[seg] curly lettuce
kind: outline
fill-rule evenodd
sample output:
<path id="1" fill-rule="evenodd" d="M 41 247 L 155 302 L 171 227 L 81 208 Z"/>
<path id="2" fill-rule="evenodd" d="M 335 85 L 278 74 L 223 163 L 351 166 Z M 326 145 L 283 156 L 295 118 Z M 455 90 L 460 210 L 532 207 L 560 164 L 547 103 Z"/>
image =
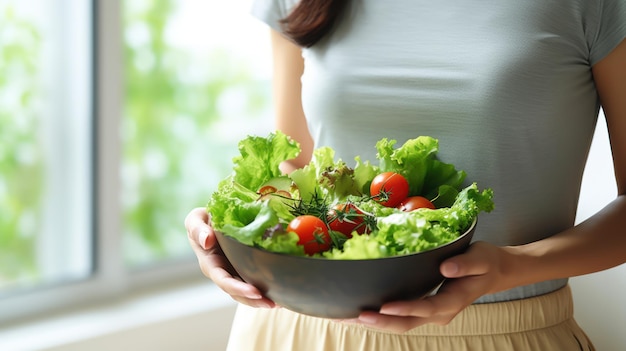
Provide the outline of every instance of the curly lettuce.
<path id="1" fill-rule="evenodd" d="M 467 176 L 463 170 L 457 170 L 454 165 L 443 162 L 436 158 L 439 148 L 438 140 L 428 136 L 420 136 L 405 142 L 402 146 L 396 148 L 397 141 L 384 138 L 377 142 L 376 147 L 380 170 L 382 172 L 390 171 L 402 174 L 409 181 L 409 196 L 421 195 L 433 200 L 434 204 L 438 207 L 449 207 L 456 197 L 459 188 Z"/>
<path id="2" fill-rule="evenodd" d="M 355 157 L 355 166 L 351 167 L 340 159 L 336 160 L 334 150 L 326 146 L 315 150 L 311 162 L 306 166 L 287 175 L 281 173 L 280 164 L 297 156 L 300 151 L 299 145 L 279 130 L 264 137 L 250 136 L 240 141 L 239 146 L 240 155 L 233 159 L 233 172 L 218 184 L 207 205 L 213 227 L 247 245 L 261 247 L 271 251 L 300 255 L 305 255 L 296 235 L 283 230 L 295 216 L 293 209 L 297 204 L 320 201 L 329 205 L 347 201 L 358 204 L 359 208 L 375 217 L 375 229 L 371 234 L 354 235 L 335 248 L 318 256 L 334 259 L 351 259 L 378 258 L 427 250 L 453 240 L 469 228 L 480 212 L 490 212 L 493 208 L 493 192 L 489 189 L 480 191 L 475 183 L 461 190 L 461 186 L 466 176 L 465 172 L 436 158 L 439 145 L 436 139 L 424 136 L 409 140 L 397 148 L 395 140 L 381 139 L 376 145 L 378 166 Z M 432 199 L 438 209 L 421 209 L 411 212 L 404 212 L 398 209 L 385 207 L 369 197 L 369 185 L 376 174 L 387 171 L 398 172 L 406 177 L 410 185 L 410 195 L 421 195 Z M 293 181 L 297 191 L 292 192 L 293 198 L 288 196 L 276 201 L 262 195 L 260 187 L 276 179 L 286 177 Z"/>
<path id="3" fill-rule="evenodd" d="M 361 162 L 360 158 L 355 158 L 356 166 L 353 168 L 349 166 L 341 159 L 335 161 L 335 152 L 329 147 L 322 147 L 314 150 L 311 162 L 303 168 L 294 171 L 290 174 L 290 178 L 294 181 L 298 188 L 303 201 L 309 201 L 314 196 L 322 197 L 330 202 L 342 200 L 351 195 L 360 195 L 367 194 L 369 184 L 377 172 L 377 168 L 368 162 Z"/>
<path id="4" fill-rule="evenodd" d="M 480 212 L 491 212 L 494 207 L 492 189 L 479 190 L 475 182 L 461 191 L 452 206 L 433 210 L 429 209 L 420 209 L 410 212 L 405 212 L 389 208 L 387 215 L 377 217 L 377 230 L 368 235 L 357 235 L 346 241 L 342 249 L 335 248 L 330 251 L 323 253 L 324 257 L 334 259 L 372 259 L 419 252 L 435 248 L 454 240 L 470 228 Z"/>

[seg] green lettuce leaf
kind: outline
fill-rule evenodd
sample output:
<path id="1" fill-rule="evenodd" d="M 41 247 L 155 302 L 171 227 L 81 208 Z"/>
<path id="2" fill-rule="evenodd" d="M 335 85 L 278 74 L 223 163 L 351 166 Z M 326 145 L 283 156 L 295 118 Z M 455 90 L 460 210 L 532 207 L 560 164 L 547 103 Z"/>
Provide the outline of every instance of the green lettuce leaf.
<path id="1" fill-rule="evenodd" d="M 260 196 L 257 192 L 260 186 L 271 179 L 282 176 L 280 169 L 280 164 L 285 161 L 296 157 L 300 151 L 299 145 L 282 132 L 276 131 L 267 137 L 249 136 L 239 142 L 239 155 L 233 158 L 233 173 L 220 182 L 216 190 L 212 195 L 207 205 L 207 209 L 211 215 L 211 223 L 214 228 L 235 237 L 240 241 L 249 245 L 261 239 L 265 228 L 277 224 L 282 217 L 284 221 L 289 219 L 289 212 L 286 206 L 280 201 L 271 201 L 272 206 L 267 202 L 258 201 Z"/>
<path id="2" fill-rule="evenodd" d="M 279 223 L 279 219 L 275 212 L 267 204 L 267 202 L 254 202 L 252 203 L 244 204 L 237 206 L 234 212 L 235 216 L 239 215 L 240 220 L 224 224 L 219 230 L 225 234 L 234 237 L 239 241 L 247 245 L 254 246 L 254 244 L 262 238 L 267 228 L 271 228 Z"/>
<path id="3" fill-rule="evenodd" d="M 320 147 L 314 151 L 311 162 L 303 168 L 293 171 L 290 176 L 298 188 L 303 201 L 309 201 L 315 196 L 322 198 L 330 203 L 342 200 L 350 196 L 358 196 L 363 195 L 373 177 L 377 172 L 376 167 L 367 162 L 361 162 L 360 158 L 355 158 L 356 166 L 353 168 L 349 166 L 341 159 L 335 160 L 335 151 L 328 147 Z"/>
<path id="4" fill-rule="evenodd" d="M 324 257 L 331 259 L 350 259 L 379 258 L 423 251 L 435 248 L 454 240 L 470 228 L 473 222 L 481 211 L 490 212 L 494 209 L 492 189 L 486 189 L 481 192 L 475 182 L 469 186 L 461 190 L 452 206 L 448 208 L 430 209 L 421 209 L 410 212 L 405 212 L 394 209 L 379 209 L 380 205 L 376 204 L 361 204 L 361 207 L 382 216 L 377 217 L 377 230 L 370 234 L 360 235 L 355 235 L 345 242 L 342 250 L 336 249 L 324 253 Z"/>
<path id="5" fill-rule="evenodd" d="M 436 155 L 439 149 L 438 139 L 426 136 L 420 136 L 407 141 L 401 146 L 396 148 L 396 140 L 382 139 L 376 144 L 377 156 L 381 172 L 393 171 L 402 174 L 408 181 L 410 186 L 409 191 L 409 196 L 420 195 L 432 200 L 441 194 L 437 206 L 450 206 L 450 201 L 456 194 L 455 189 L 459 189 L 466 176 L 465 172 L 456 169 L 453 165 L 445 163 L 437 159 Z M 442 184 L 448 186 L 441 189 Z"/>
<path id="6" fill-rule="evenodd" d="M 301 196 L 292 200 L 286 198 L 262 197 L 258 192 L 260 187 L 269 181 L 284 176 L 279 167 L 281 163 L 297 156 L 300 151 L 299 145 L 284 134 L 278 131 L 265 138 L 250 136 L 239 142 L 240 155 L 233 159 L 233 173 L 220 182 L 207 205 L 213 227 L 247 245 L 261 247 L 271 251 L 304 256 L 304 249 L 297 244 L 298 238 L 295 233 L 287 233 L 284 229 L 294 216 L 292 205 L 301 201 L 322 201 L 329 206 L 341 201 L 356 203 L 361 210 L 375 217 L 376 227 L 371 234 L 355 235 L 343 242 L 342 248 L 336 247 L 320 256 L 335 259 L 354 259 L 377 258 L 421 251 L 436 247 L 452 240 L 468 229 L 480 212 L 490 212 L 494 206 L 492 189 L 480 191 L 475 183 L 461 190 L 461 185 L 466 177 L 465 172 L 437 159 L 438 141 L 430 137 L 420 137 L 408 141 L 397 149 L 394 140 L 383 139 L 376 143 L 378 166 L 355 157 L 356 166 L 350 167 L 340 159 L 336 160 L 334 151 L 328 147 L 315 149 L 310 164 L 287 175 L 298 188 L 290 195 Z M 421 195 L 431 198 L 438 208 L 434 210 L 422 209 L 411 212 L 404 212 L 395 208 L 387 208 L 369 198 L 369 185 L 376 174 L 387 171 L 393 171 L 404 175 L 410 183 L 410 195 Z M 318 214 L 325 217 L 327 212 L 322 211 Z"/>
<path id="7" fill-rule="evenodd" d="M 234 181 L 251 190 L 256 191 L 262 185 L 269 180 L 273 178 L 283 176 L 279 167 L 282 162 L 295 158 L 301 151 L 298 143 L 293 140 L 280 131 L 276 131 L 267 137 L 250 136 L 240 141 L 239 146 L 240 155 L 233 158 L 234 168 Z"/>
<path id="8" fill-rule="evenodd" d="M 304 247 L 298 244 L 299 238 L 296 233 L 283 231 L 283 232 L 273 235 L 270 237 L 265 238 L 259 242 L 259 246 L 269 251 L 274 252 L 287 254 L 301 256 L 305 255 Z"/>

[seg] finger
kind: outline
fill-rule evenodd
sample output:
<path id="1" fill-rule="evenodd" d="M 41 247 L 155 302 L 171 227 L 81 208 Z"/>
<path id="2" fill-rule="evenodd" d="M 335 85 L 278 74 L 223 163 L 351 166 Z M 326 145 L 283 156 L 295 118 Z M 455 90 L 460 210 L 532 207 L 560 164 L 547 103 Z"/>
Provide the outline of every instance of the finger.
<path id="1" fill-rule="evenodd" d="M 396 301 L 384 304 L 380 310 L 381 314 L 397 316 L 410 316 L 428 319 L 441 318 L 448 318 L 442 316 L 454 316 L 475 300 L 474 294 L 465 288 L 475 285 L 470 281 L 477 280 L 473 277 L 466 277 L 463 282 L 455 281 L 448 281 L 438 290 L 437 294 L 417 300 L 407 301 Z"/>
<path id="2" fill-rule="evenodd" d="M 259 307 L 270 308 L 275 306 L 275 303 L 271 300 L 263 296 L 260 291 L 253 286 L 242 281 L 230 275 L 225 271 L 223 271 L 223 275 L 216 272 L 215 276 L 217 276 L 214 280 L 218 286 L 233 298 L 234 300 L 247 305 L 255 307 Z"/>
<path id="3" fill-rule="evenodd" d="M 215 237 L 212 229 L 208 223 L 209 221 L 209 215 L 205 208 L 195 208 L 187 215 L 184 222 L 185 224 L 190 242 L 195 243 L 205 250 L 212 247 L 215 243 Z"/>
<path id="4" fill-rule="evenodd" d="M 389 331 L 396 333 L 402 333 L 426 323 L 427 322 L 418 317 L 407 317 L 389 316 L 375 312 L 367 311 L 360 314 L 358 318 L 358 322 L 369 326 L 373 328 Z"/>
<path id="5" fill-rule="evenodd" d="M 401 317 L 411 316 L 425 318 L 433 317 L 436 313 L 436 306 L 429 301 L 423 300 L 419 301 L 396 301 L 384 304 L 381 308 L 380 311 L 381 314 L 394 316 L 403 316 Z"/>
<path id="6" fill-rule="evenodd" d="M 456 308 L 456 301 L 452 300 L 453 305 L 449 303 L 451 299 L 444 296 L 435 295 L 438 297 L 436 298 L 427 298 L 415 301 L 401 301 L 391 302 L 383 305 L 380 310 L 380 313 L 384 315 L 406 317 L 433 318 L 436 316 L 454 312 Z"/>
<path id="7" fill-rule="evenodd" d="M 398 332 L 402 332 L 426 324 L 448 325 L 460 312 L 474 301 L 476 297 L 464 288 L 465 284 L 473 286 L 481 277 L 468 277 L 463 279 L 448 281 L 438 290 L 437 294 L 417 300 L 409 301 L 399 301 L 387 303 L 383 305 L 378 313 L 372 312 L 362 313 L 359 317 L 360 321 L 373 327 Z"/>
<path id="8" fill-rule="evenodd" d="M 260 298 L 261 294 L 258 289 L 251 285 L 244 283 L 230 262 L 224 255 L 220 247 L 217 246 L 206 251 L 202 251 L 198 258 L 200 267 L 203 274 L 214 282 L 224 290 L 230 294 L 246 296 L 253 298 Z M 238 285 L 251 292 L 233 290 L 229 290 L 227 284 L 226 286 L 222 283 L 224 282 L 228 283 L 227 279 L 233 279 L 245 285 Z"/>
<path id="9" fill-rule="evenodd" d="M 228 294 L 236 301 L 254 307 L 263 307 L 268 308 L 275 307 L 275 303 L 271 300 L 263 296 L 261 292 L 255 287 L 242 281 L 238 276 L 230 263 L 223 254 L 219 245 L 215 245 L 216 241 L 213 230 L 209 224 L 209 215 L 205 208 L 194 208 L 186 217 L 184 222 L 192 248 L 198 258 L 200 267 L 203 274 L 214 282 L 219 287 Z"/>
<path id="10" fill-rule="evenodd" d="M 470 247 L 470 248 L 466 253 L 452 257 L 444 261 L 440 266 L 440 271 L 443 276 L 447 278 L 458 278 L 468 276 L 482 275 L 488 273 L 491 265 L 489 259 L 490 253 L 488 248 L 480 243 L 476 243 Z"/>
<path id="11" fill-rule="evenodd" d="M 255 307 L 264 307 L 269 308 L 275 306 L 274 302 L 263 296 L 261 292 L 254 286 L 244 282 L 237 276 L 233 274 L 232 267 L 224 257 L 216 252 L 206 253 L 199 258 L 200 263 L 200 267 L 204 275 L 210 279 L 221 289 L 231 296 L 234 300 L 247 305 Z"/>
<path id="12" fill-rule="evenodd" d="M 209 217 L 208 213 L 205 208 L 201 207 L 197 207 L 190 211 L 186 217 L 184 221 L 186 229 L 191 227 L 202 223 L 207 224 Z"/>

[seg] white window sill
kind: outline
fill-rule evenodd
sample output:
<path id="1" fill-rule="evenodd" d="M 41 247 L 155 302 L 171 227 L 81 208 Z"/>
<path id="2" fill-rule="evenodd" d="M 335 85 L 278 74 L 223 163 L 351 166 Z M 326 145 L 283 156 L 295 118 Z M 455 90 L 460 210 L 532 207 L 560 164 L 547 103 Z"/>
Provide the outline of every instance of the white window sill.
<path id="1" fill-rule="evenodd" d="M 88 350 L 92 351 L 121 349 L 152 350 L 224 350 L 236 304 L 230 297 L 206 280 L 195 284 L 181 286 L 171 289 L 139 294 L 122 299 L 17 325 L 10 325 L 0 328 L 0 350 L 10 351 L 33 350 Z"/>
<path id="2" fill-rule="evenodd" d="M 225 349 L 236 304 L 230 297 L 209 282 L 205 279 L 193 284 L 139 294 L 122 299 L 21 324 L 0 327 L 0 350 L 5 351 L 86 351 L 135 350 L 167 351 L 176 350 L 192 351 L 199 350 L 221 351 Z M 626 350 L 626 336 L 618 330 L 626 323 L 626 307 L 621 302 L 626 291 L 626 266 L 621 266 L 591 276 L 572 278 L 577 320 L 590 336 L 599 350 Z M 607 315 L 604 320 L 598 320 L 598 314 Z M 597 290 L 610 285 L 612 289 Z"/>

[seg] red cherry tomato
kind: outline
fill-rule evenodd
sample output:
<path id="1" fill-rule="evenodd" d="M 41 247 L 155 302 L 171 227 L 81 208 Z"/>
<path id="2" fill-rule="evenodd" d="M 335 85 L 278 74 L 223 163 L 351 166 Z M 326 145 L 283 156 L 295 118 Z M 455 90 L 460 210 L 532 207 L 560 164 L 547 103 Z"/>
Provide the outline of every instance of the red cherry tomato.
<path id="1" fill-rule="evenodd" d="M 296 233 L 299 237 L 298 244 L 303 246 L 306 254 L 309 255 L 329 250 L 331 246 L 331 239 L 326 225 L 323 220 L 312 215 L 301 215 L 292 220 L 287 227 L 287 231 Z"/>
<path id="2" fill-rule="evenodd" d="M 426 198 L 421 196 L 411 196 L 402 201 L 397 207 L 399 209 L 403 211 L 409 212 L 420 208 L 424 208 L 435 209 L 433 203 Z"/>
<path id="3" fill-rule="evenodd" d="M 383 172 L 374 177 L 370 186 L 370 193 L 373 198 L 384 206 L 389 207 L 395 207 L 408 196 L 409 190 L 409 184 L 405 177 L 398 173 L 392 172 Z"/>
<path id="4" fill-rule="evenodd" d="M 330 229 L 341 233 L 345 235 L 349 238 L 352 237 L 352 232 L 357 230 L 357 233 L 362 234 L 366 232 L 367 226 L 364 220 L 364 214 L 353 204 L 345 204 L 341 203 L 334 206 L 329 212 L 328 217 L 328 221 Z"/>

